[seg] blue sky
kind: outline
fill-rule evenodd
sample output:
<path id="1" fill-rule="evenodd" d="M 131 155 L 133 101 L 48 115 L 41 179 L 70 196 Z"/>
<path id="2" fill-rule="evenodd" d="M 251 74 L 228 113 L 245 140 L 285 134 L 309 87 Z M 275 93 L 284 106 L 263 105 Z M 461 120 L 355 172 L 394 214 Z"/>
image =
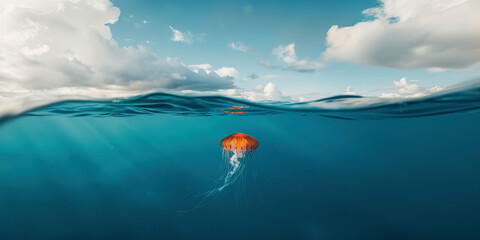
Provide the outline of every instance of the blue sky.
<path id="1" fill-rule="evenodd" d="M 272 80 L 285 94 L 299 95 L 309 93 L 325 96 L 343 93 L 348 85 L 360 93 L 374 95 L 392 88 L 394 82 L 404 77 L 410 80 L 420 80 L 416 84 L 426 87 L 440 86 L 445 87 L 478 76 L 478 69 L 468 70 L 448 70 L 444 72 L 429 72 L 422 68 L 412 69 L 398 69 L 380 66 L 370 66 L 341 62 L 330 62 L 323 68 L 314 73 L 302 73 L 268 69 L 257 63 L 267 59 L 274 61 L 272 50 L 281 44 L 286 45 L 294 42 L 297 57 L 312 60 L 319 60 L 326 47 L 325 36 L 331 25 L 351 26 L 368 18 L 361 11 L 380 5 L 377 1 L 368 0 L 364 1 L 271 1 L 254 2 L 242 1 L 150 1 L 146 0 L 138 1 L 117 0 L 113 2 L 122 12 L 118 22 L 111 27 L 115 39 L 122 45 L 141 44 L 147 45 L 157 55 L 163 57 L 179 57 L 185 64 L 197 64 L 208 63 L 214 66 L 233 66 L 239 71 L 241 79 L 235 81 L 237 85 L 244 88 L 251 88 Z M 203 41 L 186 44 L 169 40 L 172 34 L 169 25 L 181 31 L 189 31 L 195 34 L 205 34 Z M 239 41 L 253 50 L 247 54 L 227 48 L 228 43 Z M 267 80 L 257 79 L 242 80 L 251 73 L 259 75 L 278 75 L 282 77 Z"/>
<path id="2" fill-rule="evenodd" d="M 350 94 L 386 98 L 405 98 L 420 97 L 447 89 L 451 85 L 479 78 L 480 54 L 480 0 L 361 0 L 315 1 L 240 1 L 66 0 L 3 0 L 0 9 L 2 24 L 0 32 L 0 114 L 64 99 L 80 99 L 125 97 L 157 91 L 181 94 L 222 95 L 255 101 L 272 100 L 302 101 L 342 94 Z"/>

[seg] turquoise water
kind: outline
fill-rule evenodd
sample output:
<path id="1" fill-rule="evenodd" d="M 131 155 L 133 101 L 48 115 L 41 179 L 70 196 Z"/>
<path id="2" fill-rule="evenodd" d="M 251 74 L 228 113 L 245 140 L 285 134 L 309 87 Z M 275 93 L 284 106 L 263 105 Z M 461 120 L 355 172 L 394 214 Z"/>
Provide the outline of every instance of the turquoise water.
<path id="1" fill-rule="evenodd" d="M 0 239 L 314 239 L 480 239 L 480 88 L 471 88 L 422 99 L 389 103 L 378 102 L 360 107 L 343 103 L 362 102 L 363 98 L 343 96 L 301 104 L 280 103 L 254 104 L 222 97 L 184 97 L 159 93 L 128 99 L 108 101 L 66 101 L 39 108 L 17 116 L 3 117 L 0 127 Z M 235 183 L 198 206 L 206 192 L 210 191 L 222 174 L 223 161 L 220 140 L 236 131 L 246 133 L 256 138 L 260 144 L 253 157 L 245 162 L 245 169 Z"/>

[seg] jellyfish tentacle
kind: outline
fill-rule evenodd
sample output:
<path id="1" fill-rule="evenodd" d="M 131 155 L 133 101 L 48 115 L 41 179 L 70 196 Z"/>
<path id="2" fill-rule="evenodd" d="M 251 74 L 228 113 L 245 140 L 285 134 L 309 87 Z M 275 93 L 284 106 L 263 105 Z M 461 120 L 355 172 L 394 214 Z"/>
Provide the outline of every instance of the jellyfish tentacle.
<path id="1" fill-rule="evenodd" d="M 246 165 L 246 159 L 251 158 L 255 150 L 259 145 L 258 141 L 254 138 L 246 134 L 240 133 L 236 133 L 228 136 L 221 140 L 220 145 L 222 146 L 223 150 L 222 154 L 225 161 L 224 164 L 227 165 L 228 171 L 219 179 L 223 185 L 219 187 L 217 185 L 211 190 L 203 194 L 203 198 L 192 210 L 198 208 L 209 200 L 212 200 L 212 196 L 217 193 L 221 192 L 228 186 L 234 183 L 241 174 Z M 230 157 L 231 153 L 233 155 Z"/>
<path id="2" fill-rule="evenodd" d="M 226 187 L 232 183 L 237 178 L 232 178 L 238 170 L 241 164 L 238 160 L 239 157 L 243 157 L 242 156 L 240 151 L 240 154 L 235 151 L 233 151 L 234 153 L 230 159 L 230 164 L 233 168 L 229 171 L 228 170 L 227 174 L 224 179 L 224 184 L 216 190 L 221 191 Z"/>

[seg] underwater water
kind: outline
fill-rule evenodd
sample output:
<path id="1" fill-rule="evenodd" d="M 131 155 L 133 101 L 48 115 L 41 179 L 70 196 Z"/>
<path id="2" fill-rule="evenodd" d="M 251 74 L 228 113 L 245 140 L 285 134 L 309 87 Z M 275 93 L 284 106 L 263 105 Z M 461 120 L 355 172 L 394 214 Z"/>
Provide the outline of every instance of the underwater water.
<path id="1" fill-rule="evenodd" d="M 427 98 L 398 102 L 354 106 L 364 98 L 343 96 L 301 104 L 279 103 L 257 104 L 221 97 L 185 97 L 158 93 L 129 99 L 106 101 L 66 101 L 38 108 L 17 116 L 4 117 L 0 122 L 0 239 L 480 239 L 480 88 L 473 88 Z M 251 158 L 244 160 L 245 167 L 236 181 L 204 202 L 202 194 L 209 192 L 222 175 L 222 168 L 225 164 L 219 143 L 224 137 L 237 132 L 246 133 L 258 140 L 259 146 Z M 350 107 L 342 107 L 342 102 L 348 102 Z"/>

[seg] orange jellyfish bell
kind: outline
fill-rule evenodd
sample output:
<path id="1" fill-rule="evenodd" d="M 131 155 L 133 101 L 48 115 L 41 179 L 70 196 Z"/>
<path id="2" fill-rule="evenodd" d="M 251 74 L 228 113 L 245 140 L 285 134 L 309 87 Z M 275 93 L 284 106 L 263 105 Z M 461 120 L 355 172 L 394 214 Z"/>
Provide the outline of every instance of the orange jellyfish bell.
<path id="1" fill-rule="evenodd" d="M 258 146 L 258 141 L 254 138 L 246 134 L 240 133 L 236 133 L 228 136 L 223 139 L 220 143 L 224 150 L 224 152 L 227 152 L 232 151 L 238 154 L 239 153 L 243 155 L 244 153 L 248 152 L 250 153 L 254 151 Z"/>
<path id="2" fill-rule="evenodd" d="M 241 173 L 244 167 L 244 163 L 241 161 L 252 157 L 252 154 L 259 145 L 258 141 L 252 137 L 246 134 L 240 133 L 236 133 L 228 136 L 221 140 L 220 144 L 223 148 L 223 156 L 225 160 L 229 160 L 229 165 L 225 165 L 228 167 L 225 176 L 220 179 L 223 179 L 223 184 L 220 186 L 215 188 L 207 193 L 206 198 L 214 193 L 220 192 L 226 187 L 232 184 L 238 177 Z"/>

